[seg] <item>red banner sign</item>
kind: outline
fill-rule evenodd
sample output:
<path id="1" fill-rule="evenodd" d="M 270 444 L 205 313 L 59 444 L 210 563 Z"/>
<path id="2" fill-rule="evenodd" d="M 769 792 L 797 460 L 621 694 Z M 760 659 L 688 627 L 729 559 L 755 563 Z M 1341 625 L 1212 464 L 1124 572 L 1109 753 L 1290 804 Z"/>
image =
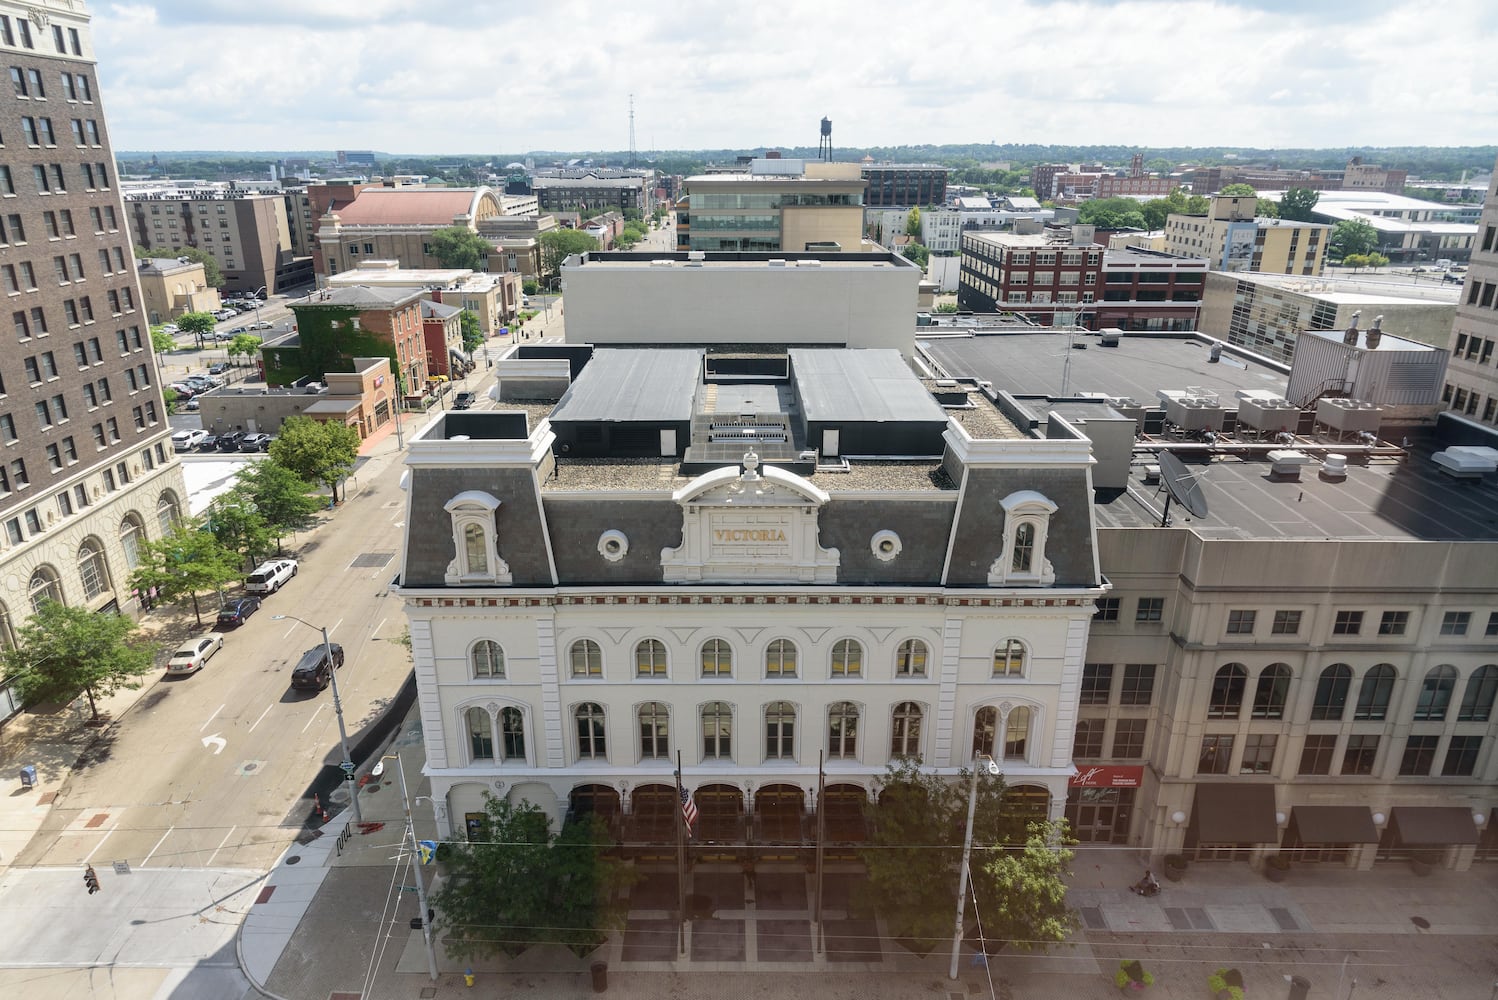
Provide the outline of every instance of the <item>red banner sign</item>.
<path id="1" fill-rule="evenodd" d="M 1141 786 L 1144 768 L 1142 765 L 1119 765 L 1115 766 L 1097 766 L 1079 767 L 1069 780 L 1069 787 L 1137 788 Z"/>

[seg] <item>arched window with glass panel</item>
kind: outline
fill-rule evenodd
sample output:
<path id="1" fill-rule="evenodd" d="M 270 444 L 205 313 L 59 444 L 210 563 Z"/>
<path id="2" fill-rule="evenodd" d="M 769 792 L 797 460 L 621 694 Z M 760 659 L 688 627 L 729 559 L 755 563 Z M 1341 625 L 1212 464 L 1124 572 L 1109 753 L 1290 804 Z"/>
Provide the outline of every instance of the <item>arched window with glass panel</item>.
<path id="1" fill-rule="evenodd" d="M 993 677 L 1024 677 L 1026 653 L 1024 645 L 1017 639 L 1006 640 L 995 648 L 993 656 Z"/>
<path id="2" fill-rule="evenodd" d="M 895 677 L 905 678 L 926 677 L 928 649 L 923 641 L 916 639 L 908 639 L 901 642 L 897 648 Z"/>
<path id="3" fill-rule="evenodd" d="M 140 565 L 140 546 L 146 539 L 144 525 L 138 513 L 130 512 L 121 520 L 119 536 L 127 570 L 134 570 Z"/>
<path id="4" fill-rule="evenodd" d="M 831 673 L 833 677 L 861 677 L 862 645 L 853 639 L 842 639 L 834 643 L 832 652 Z"/>
<path id="5" fill-rule="evenodd" d="M 1498 693 L 1498 665 L 1486 665 L 1473 672 L 1468 679 L 1459 711 L 1458 721 L 1486 722 L 1490 720 L 1495 698 Z"/>
<path id="6" fill-rule="evenodd" d="M 669 757 L 669 711 L 663 703 L 651 702 L 640 706 L 638 713 L 638 720 L 640 735 L 640 755 L 642 759 L 664 759 Z"/>
<path id="7" fill-rule="evenodd" d="M 595 703 L 585 703 L 578 706 L 574 713 L 577 735 L 579 759 L 602 760 L 606 759 L 605 715 L 602 707 Z"/>
<path id="8" fill-rule="evenodd" d="M 492 640 L 483 639 L 476 642 L 471 651 L 472 674 L 474 678 L 501 679 L 505 677 L 504 653 L 498 643 Z"/>
<path id="9" fill-rule="evenodd" d="M 921 707 L 913 702 L 903 702 L 894 707 L 892 718 L 891 756 L 896 757 L 916 757 L 920 755 L 920 743 L 923 714 Z"/>
<path id="10" fill-rule="evenodd" d="M 64 603 L 60 580 L 56 572 L 49 567 L 43 566 L 35 570 L 30 580 L 28 590 L 31 607 L 34 613 L 40 612 L 44 604 L 50 601 Z"/>
<path id="11" fill-rule="evenodd" d="M 180 504 L 175 493 L 170 490 L 165 490 L 159 496 L 156 510 L 159 530 L 162 536 L 170 534 L 180 518 Z"/>
<path id="12" fill-rule="evenodd" d="M 665 677 L 667 672 L 667 661 L 665 645 L 658 639 L 645 639 L 638 643 L 635 649 L 636 673 L 637 677 Z"/>
<path id="13" fill-rule="evenodd" d="M 993 756 L 997 731 L 997 709 L 991 706 L 985 706 L 977 711 L 974 724 L 973 751 L 974 756 L 981 754 L 989 756 Z"/>
<path id="14" fill-rule="evenodd" d="M 1259 675 L 1250 716 L 1256 719 L 1282 719 L 1287 701 L 1292 675 L 1291 667 L 1283 663 L 1275 663 L 1264 668 Z"/>
<path id="15" fill-rule="evenodd" d="M 1004 759 L 1009 760 L 1025 760 L 1027 756 L 1028 740 L 1031 723 L 1031 710 L 1023 705 L 1011 709 L 1005 721 L 1004 734 Z"/>
<path id="16" fill-rule="evenodd" d="M 770 704 L 765 711 L 765 754 L 767 759 L 794 760 L 794 742 L 796 711 L 791 702 L 779 701 Z"/>
<path id="17" fill-rule="evenodd" d="M 470 747 L 471 761 L 494 760 L 494 746 L 493 721 L 488 711 L 481 707 L 474 707 L 467 710 L 466 715 Z"/>
<path id="18" fill-rule="evenodd" d="M 710 702 L 701 709 L 701 717 L 704 760 L 732 760 L 732 714 L 730 706 L 724 702 Z"/>
<path id="19" fill-rule="evenodd" d="M 504 759 L 524 761 L 526 757 L 524 726 L 524 718 L 521 709 L 511 706 L 501 710 L 500 714 Z"/>
<path id="20" fill-rule="evenodd" d="M 794 643 L 786 639 L 777 639 L 770 642 L 766 648 L 765 661 L 766 676 L 770 678 L 791 678 L 797 676 L 797 650 Z"/>
<path id="21" fill-rule="evenodd" d="M 109 590 L 109 577 L 103 549 L 96 538 L 90 537 L 81 543 L 77 556 L 77 566 L 86 600 L 92 600 L 101 596 Z"/>
<path id="22" fill-rule="evenodd" d="M 1310 717 L 1315 721 L 1340 721 L 1344 714 L 1353 672 L 1348 664 L 1332 664 L 1324 669 L 1319 676 Z"/>
<path id="23" fill-rule="evenodd" d="M 1215 719 L 1236 718 L 1240 715 L 1248 675 L 1247 669 L 1240 663 L 1229 663 L 1220 668 L 1215 675 L 1209 698 L 1207 717 Z"/>
<path id="24" fill-rule="evenodd" d="M 569 657 L 571 676 L 575 678 L 596 678 L 602 676 L 602 660 L 601 649 L 598 643 L 590 639 L 582 639 L 572 643 L 569 649 Z"/>
<path id="25" fill-rule="evenodd" d="M 1036 535 L 1035 525 L 1031 522 L 1026 521 L 1018 524 L 1015 530 L 1011 568 L 1017 573 L 1031 573 L 1032 569 Z"/>
<path id="26" fill-rule="evenodd" d="M 468 523 L 461 528 L 467 573 L 474 575 L 486 575 L 489 571 L 487 547 L 487 536 L 484 528 L 475 523 Z"/>
<path id="27" fill-rule="evenodd" d="M 1389 664 L 1378 664 L 1368 670 L 1361 681 L 1358 698 L 1355 707 L 1354 720 L 1383 721 L 1386 717 L 1396 677 L 1395 668 Z"/>
<path id="28" fill-rule="evenodd" d="M 828 754 L 830 759 L 855 759 L 857 755 L 857 735 L 859 719 L 859 709 L 851 702 L 838 702 L 830 706 L 828 713 Z"/>
<path id="29" fill-rule="evenodd" d="M 704 643 L 701 649 L 701 676 L 706 677 L 732 677 L 732 653 L 730 645 L 725 639 L 713 638 Z"/>
<path id="30" fill-rule="evenodd" d="M 1456 667 L 1449 665 L 1440 665 L 1429 669 L 1422 684 L 1413 718 L 1417 721 L 1444 721 L 1449 706 L 1457 678 Z"/>

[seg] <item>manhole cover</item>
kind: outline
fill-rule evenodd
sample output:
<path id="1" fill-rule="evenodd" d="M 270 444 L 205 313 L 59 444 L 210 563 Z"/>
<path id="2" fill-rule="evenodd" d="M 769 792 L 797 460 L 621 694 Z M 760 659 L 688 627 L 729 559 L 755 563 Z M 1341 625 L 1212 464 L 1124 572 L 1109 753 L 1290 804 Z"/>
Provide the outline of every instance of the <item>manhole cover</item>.
<path id="1" fill-rule="evenodd" d="M 361 554 L 355 558 L 351 564 L 351 568 L 381 568 L 388 564 L 394 557 L 394 552 L 371 552 Z"/>
<path id="2" fill-rule="evenodd" d="M 301 860 L 300 856 L 290 856 L 285 859 L 285 865 L 292 865 L 297 864 Z"/>
<path id="3" fill-rule="evenodd" d="M 1419 928 L 1424 929 L 1429 929 L 1431 925 L 1427 919 L 1420 916 L 1414 916 L 1410 918 L 1412 923 Z"/>
<path id="4" fill-rule="evenodd" d="M 241 776 L 252 776 L 256 774 L 264 767 L 266 762 L 262 760 L 245 760 L 235 768 L 235 773 Z"/>

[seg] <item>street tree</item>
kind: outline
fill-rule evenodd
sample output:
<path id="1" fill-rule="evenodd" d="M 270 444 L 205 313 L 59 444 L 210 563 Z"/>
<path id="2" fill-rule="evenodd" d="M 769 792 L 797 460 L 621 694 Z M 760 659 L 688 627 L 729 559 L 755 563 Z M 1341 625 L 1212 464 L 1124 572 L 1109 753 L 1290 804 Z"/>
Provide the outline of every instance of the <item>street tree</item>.
<path id="1" fill-rule="evenodd" d="M 269 550 L 274 536 L 272 530 L 254 502 L 246 493 L 236 486 L 213 499 L 206 513 L 206 523 L 209 530 L 224 548 L 238 555 L 242 566 L 247 569 L 256 565 Z"/>
<path id="2" fill-rule="evenodd" d="M 1297 221 L 1311 221 L 1313 209 L 1319 200 L 1319 192 L 1309 188 L 1292 188 L 1286 191 L 1280 203 L 1280 218 Z"/>
<path id="3" fill-rule="evenodd" d="M 150 326 L 150 334 L 153 351 L 157 354 L 165 354 L 174 350 L 176 345 L 173 336 L 163 329 L 161 324 Z"/>
<path id="4" fill-rule="evenodd" d="M 573 254 L 592 252 L 598 250 L 597 240 L 585 232 L 574 229 L 559 228 L 543 233 L 538 237 L 541 253 L 541 265 L 544 276 L 553 277 L 560 275 L 560 267 L 567 257 Z"/>
<path id="5" fill-rule="evenodd" d="M 1344 259 L 1350 255 L 1367 255 L 1374 251 L 1378 244 L 1378 231 L 1368 222 L 1362 219 L 1345 219 L 1336 223 L 1332 230 L 1328 243 L 1328 254 L 1338 259 Z"/>
<path id="6" fill-rule="evenodd" d="M 446 268 L 462 268 L 480 272 L 487 271 L 487 258 L 494 250 L 493 244 L 473 230 L 461 225 L 455 225 L 435 230 L 427 238 L 433 256 Z"/>
<path id="7" fill-rule="evenodd" d="M 466 309 L 461 312 L 459 317 L 461 336 L 461 340 L 464 350 L 471 352 L 483 345 L 485 338 L 478 315 L 471 310 Z"/>
<path id="8" fill-rule="evenodd" d="M 921 213 L 919 207 L 910 209 L 906 222 L 905 235 L 918 239 L 921 237 Z"/>
<path id="9" fill-rule="evenodd" d="M 211 337 L 217 321 L 211 313 L 203 312 L 187 312 L 177 319 L 179 329 L 194 336 L 198 348 L 203 349 L 205 337 Z"/>
<path id="10" fill-rule="evenodd" d="M 607 838 L 598 821 L 575 825 L 558 836 L 550 831 L 546 814 L 526 800 L 517 805 L 491 795 L 485 802 L 483 834 L 478 842 L 446 844 L 443 851 L 449 874 L 431 900 L 438 913 L 437 926 L 450 956 L 463 960 L 499 954 L 516 955 L 533 944 L 560 942 L 583 955 L 601 942 L 604 930 L 617 923 L 619 915 L 612 902 L 626 879 L 623 863 L 606 855 Z"/>
<path id="11" fill-rule="evenodd" d="M 930 256 L 929 248 L 919 243 L 907 244 L 903 251 L 904 256 L 919 267 L 923 269 L 927 266 Z"/>
<path id="12" fill-rule="evenodd" d="M 23 703 L 28 707 L 41 703 L 69 703 L 81 693 L 87 696 L 93 721 L 99 718 L 97 698 L 106 697 L 121 689 L 133 690 L 141 686 L 143 675 L 153 670 L 155 649 L 151 644 L 138 640 L 138 624 L 129 616 L 96 612 L 86 607 L 71 607 L 47 599 L 17 631 L 15 646 L 2 654 L 6 678 L 13 680 Z"/>
<path id="13" fill-rule="evenodd" d="M 271 444 L 269 454 L 276 461 L 307 481 L 328 487 L 335 502 L 338 498 L 338 485 L 352 471 L 357 457 L 360 438 L 356 429 L 336 421 L 320 422 L 304 416 L 293 416 L 284 421 L 278 434 Z"/>
<path id="14" fill-rule="evenodd" d="M 229 342 L 226 349 L 228 356 L 237 360 L 242 358 L 245 362 L 249 362 L 258 352 L 263 344 L 262 338 L 251 334 L 235 334 Z"/>
<path id="15" fill-rule="evenodd" d="M 139 562 L 129 578 L 130 586 L 145 595 L 155 588 L 158 599 L 173 603 L 190 597 L 199 626 L 203 624 L 199 595 L 207 591 L 213 591 L 240 577 L 238 556 L 226 547 L 197 520 L 176 522 L 171 532 L 158 540 L 144 542 L 139 547 Z"/>
<path id="16" fill-rule="evenodd" d="M 1044 950 L 1051 944 L 1063 942 L 1079 925 L 1076 912 L 1066 905 L 1067 882 L 1073 857 L 1065 821 L 1040 821 L 1028 823 L 1022 846 L 1007 845 L 983 851 L 981 861 L 976 850 L 972 867 L 973 893 L 970 897 L 985 943 L 1007 944 L 1021 950 Z"/>
<path id="17" fill-rule="evenodd" d="M 240 471 L 235 486 L 256 508 L 276 540 L 277 552 L 281 553 L 281 543 L 286 533 L 301 530 L 309 526 L 315 513 L 325 505 L 322 499 L 313 494 L 311 485 L 295 472 L 272 458 L 268 457 L 261 461 L 249 463 Z"/>

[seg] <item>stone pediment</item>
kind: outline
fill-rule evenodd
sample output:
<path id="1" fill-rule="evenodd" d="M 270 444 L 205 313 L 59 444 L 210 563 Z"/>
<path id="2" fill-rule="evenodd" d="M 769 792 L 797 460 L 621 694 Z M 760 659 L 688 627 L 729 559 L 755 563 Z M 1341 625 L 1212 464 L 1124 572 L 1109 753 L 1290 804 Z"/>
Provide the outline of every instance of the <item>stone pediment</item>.
<path id="1" fill-rule="evenodd" d="M 836 583 L 839 560 L 838 550 L 822 548 L 818 543 L 820 510 L 831 498 L 803 477 L 771 466 L 760 472 L 758 456 L 751 452 L 745 455 L 743 467 L 727 467 L 702 475 L 676 492 L 673 497 L 683 510 L 683 544 L 661 551 L 664 582 L 743 582 Z"/>

